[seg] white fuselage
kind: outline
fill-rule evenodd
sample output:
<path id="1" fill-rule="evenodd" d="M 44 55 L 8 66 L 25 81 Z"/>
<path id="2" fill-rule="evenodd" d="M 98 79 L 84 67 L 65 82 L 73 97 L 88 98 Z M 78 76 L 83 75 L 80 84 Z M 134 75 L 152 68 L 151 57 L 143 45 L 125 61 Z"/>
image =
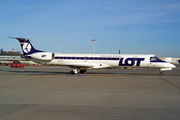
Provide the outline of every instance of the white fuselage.
<path id="1" fill-rule="evenodd" d="M 165 61 L 161 60 L 153 55 L 132 54 L 66 54 L 47 52 L 35 49 L 30 42 L 31 41 L 27 38 L 9 37 L 7 38 L 17 39 L 20 43 L 24 56 L 34 62 L 42 64 L 46 64 L 50 65 L 57 64 L 71 67 L 74 69 L 70 72 L 73 73 L 78 73 L 78 70 L 80 70 L 80 73 L 84 73 L 88 69 L 92 69 L 109 68 L 113 67 L 132 68 L 159 68 L 161 71 L 167 70 L 171 70 L 176 67 L 172 64 Z M 160 71 L 160 76 L 164 74 Z"/>
<path id="2" fill-rule="evenodd" d="M 111 67 L 119 67 L 138 68 L 136 67 L 143 68 L 159 68 L 162 70 L 169 70 L 175 67 L 175 66 L 171 64 L 161 60 L 150 60 L 155 57 L 155 55 L 151 55 L 135 54 L 69 54 L 55 53 L 54 55 L 54 59 L 53 59 L 50 61 L 46 61 L 42 59 L 38 59 L 39 60 L 38 62 L 41 63 L 45 63 L 51 65 L 51 64 L 55 64 L 67 66 L 74 68 L 77 68 L 81 70 L 94 69 L 106 68 Z M 38 60 L 36 58 L 35 61 L 36 63 L 37 61 Z M 43 57 L 43 54 L 42 55 Z"/>

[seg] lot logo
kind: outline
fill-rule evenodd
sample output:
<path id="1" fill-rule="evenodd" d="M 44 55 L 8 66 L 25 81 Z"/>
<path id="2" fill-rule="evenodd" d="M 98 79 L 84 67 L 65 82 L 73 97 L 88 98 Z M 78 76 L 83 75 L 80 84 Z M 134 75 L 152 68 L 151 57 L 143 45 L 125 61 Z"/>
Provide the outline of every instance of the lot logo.
<path id="1" fill-rule="evenodd" d="M 31 45 L 28 43 L 24 43 L 23 46 L 23 50 L 25 53 L 29 53 L 31 50 Z"/>
<path id="2" fill-rule="evenodd" d="M 135 65 L 135 62 L 136 64 L 136 66 L 140 66 L 141 61 L 144 61 L 145 58 L 129 58 L 123 59 L 125 58 L 120 58 L 119 65 L 120 66 L 131 66 Z M 136 61 L 137 61 L 138 62 L 136 62 Z"/>

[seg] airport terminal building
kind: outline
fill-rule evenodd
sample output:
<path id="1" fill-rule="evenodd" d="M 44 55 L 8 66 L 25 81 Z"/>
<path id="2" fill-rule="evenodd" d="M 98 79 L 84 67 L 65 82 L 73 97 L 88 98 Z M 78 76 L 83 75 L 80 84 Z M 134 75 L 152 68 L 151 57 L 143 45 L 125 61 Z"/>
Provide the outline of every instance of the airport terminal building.
<path id="1" fill-rule="evenodd" d="M 2 65 L 6 63 L 12 63 L 13 59 L 14 60 L 24 61 L 26 59 L 22 59 L 21 56 L 0 56 L 0 65 Z"/>
<path id="2" fill-rule="evenodd" d="M 6 63 L 10 63 L 14 60 L 25 61 L 25 59 L 24 59 L 22 54 L 20 53 L 22 52 L 16 51 L 3 51 L 3 49 L 0 49 L 0 65 L 2 65 Z"/>

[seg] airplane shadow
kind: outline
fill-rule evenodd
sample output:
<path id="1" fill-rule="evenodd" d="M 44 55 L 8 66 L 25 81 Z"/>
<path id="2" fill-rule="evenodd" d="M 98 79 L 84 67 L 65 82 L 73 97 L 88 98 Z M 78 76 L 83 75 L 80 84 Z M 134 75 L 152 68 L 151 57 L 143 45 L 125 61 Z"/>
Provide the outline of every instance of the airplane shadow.
<path id="1" fill-rule="evenodd" d="M 1 71 L 7 73 L 5 74 L 10 74 L 14 73 L 17 74 L 15 73 L 19 74 L 23 74 L 36 75 L 42 75 L 43 73 L 43 75 L 47 74 L 45 75 L 53 74 L 57 74 L 64 75 L 73 76 L 82 75 L 80 76 L 85 75 L 83 76 L 92 75 L 157 75 L 155 74 L 138 73 L 109 73 L 95 72 L 88 72 L 83 74 L 81 73 L 75 74 L 71 74 L 70 70 L 69 72 L 62 72 L 48 71 L 38 71 L 32 70 L 34 71 L 28 71 L 14 70 L 0 70 Z"/>
<path id="2" fill-rule="evenodd" d="M 159 74 L 157 73 L 146 73 L 138 72 L 140 73 L 134 72 L 124 72 L 114 73 L 110 72 L 112 73 L 108 72 L 96 72 L 90 71 L 83 74 L 81 73 L 75 74 L 71 74 L 71 72 L 70 71 L 66 72 L 63 72 L 59 71 L 61 72 L 57 71 L 59 72 L 55 71 L 41 71 L 37 70 L 36 72 L 36 70 L 30 71 L 29 70 L 25 71 L 16 69 L 12 70 L 14 69 L 10 70 L 4 69 L 0 69 L 0 72 L 4 72 L 0 74 L 1 76 L 3 73 L 8 74 L 13 74 L 11 73 L 17 74 L 15 73 L 19 74 L 23 74 L 36 75 L 47 75 L 56 74 L 60 75 L 75 76 L 81 76 L 96 75 L 126 75 L 128 76 L 132 75 L 136 76 L 137 75 L 148 75 L 159 76 Z M 167 75 L 165 73 L 163 76 L 165 75 L 165 76 Z M 167 74 L 168 75 L 172 76 L 171 75 L 173 74 L 170 75 L 171 74 Z"/>

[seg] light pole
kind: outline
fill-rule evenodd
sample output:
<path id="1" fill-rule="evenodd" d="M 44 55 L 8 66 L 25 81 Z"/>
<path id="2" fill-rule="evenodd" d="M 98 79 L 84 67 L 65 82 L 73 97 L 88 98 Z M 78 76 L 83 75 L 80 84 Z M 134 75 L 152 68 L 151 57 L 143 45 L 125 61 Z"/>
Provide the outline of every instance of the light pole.
<path id="1" fill-rule="evenodd" d="M 93 54 L 95 54 L 95 41 L 97 40 L 93 39 L 92 38 L 93 44 Z"/>

